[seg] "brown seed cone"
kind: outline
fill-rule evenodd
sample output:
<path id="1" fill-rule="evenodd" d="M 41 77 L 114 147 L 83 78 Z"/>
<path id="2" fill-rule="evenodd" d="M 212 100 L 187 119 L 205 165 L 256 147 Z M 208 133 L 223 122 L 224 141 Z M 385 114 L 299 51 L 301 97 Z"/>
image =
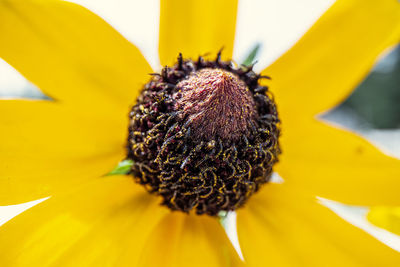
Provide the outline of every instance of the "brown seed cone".
<path id="1" fill-rule="evenodd" d="M 160 74 L 155 74 L 145 86 L 130 114 L 130 120 L 128 144 L 128 157 L 134 161 L 131 172 L 138 183 L 145 185 L 148 190 L 162 196 L 163 200 L 162 204 L 172 209 L 187 212 L 195 210 L 197 214 L 217 215 L 221 211 L 234 210 L 244 204 L 248 198 L 271 178 L 273 164 L 277 162 L 280 151 L 278 140 L 280 130 L 276 106 L 266 86 L 259 85 L 259 79 L 265 78 L 253 72 L 251 67 L 234 67 L 232 62 L 221 61 L 219 55 L 215 61 L 205 61 L 200 57 L 197 61 L 185 60 L 180 56 L 176 65 L 172 67 L 165 67 Z"/>

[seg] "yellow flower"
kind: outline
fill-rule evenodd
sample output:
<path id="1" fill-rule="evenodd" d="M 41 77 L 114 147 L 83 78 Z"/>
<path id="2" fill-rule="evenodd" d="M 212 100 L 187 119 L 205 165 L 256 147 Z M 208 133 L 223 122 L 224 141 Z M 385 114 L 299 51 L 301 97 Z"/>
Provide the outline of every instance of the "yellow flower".
<path id="1" fill-rule="evenodd" d="M 379 206 L 375 206 L 377 207 L 372 207 L 369 211 L 367 215 L 368 220 L 375 225 L 382 228 L 386 229 L 395 234 L 400 235 L 400 208 L 399 206 L 391 207 Z"/>
<path id="2" fill-rule="evenodd" d="M 159 199 L 147 193 L 128 176 L 104 176 L 124 157 L 129 108 L 152 71 L 139 51 L 102 20 L 82 7 L 67 2 L 46 0 L 0 0 L 0 56 L 54 100 L 0 100 L 0 152 L 0 205 L 16 204 L 49 196 L 52 197 L 0 227 L 0 266 L 234 266 L 242 264 L 217 221 L 212 217 L 188 215 L 178 212 L 173 213 L 158 204 Z M 359 229 L 345 222 L 317 201 L 317 196 L 355 205 L 400 205 L 398 193 L 400 172 L 399 161 L 384 155 L 365 140 L 350 132 L 334 128 L 317 119 L 317 115 L 343 100 L 366 74 L 382 51 L 398 42 L 400 31 L 400 8 L 397 0 L 338 0 L 303 37 L 296 45 L 263 72 L 273 77 L 270 87 L 275 96 L 282 122 L 282 154 L 275 170 L 286 180 L 281 184 L 268 184 L 237 212 L 239 239 L 246 263 L 250 266 L 399 266 L 400 254 L 386 246 Z M 180 51 L 187 57 L 195 57 L 206 52 L 215 52 L 223 46 L 226 58 L 232 57 L 237 5 L 235 1 L 208 1 L 161 0 L 159 53 L 162 64 L 170 64 Z"/>

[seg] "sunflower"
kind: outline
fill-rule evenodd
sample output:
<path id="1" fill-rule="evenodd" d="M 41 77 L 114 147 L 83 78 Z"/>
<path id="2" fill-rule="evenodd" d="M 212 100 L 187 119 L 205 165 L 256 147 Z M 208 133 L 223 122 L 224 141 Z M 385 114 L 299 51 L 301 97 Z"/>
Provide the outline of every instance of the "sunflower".
<path id="1" fill-rule="evenodd" d="M 240 259 L 215 217 L 175 212 L 159 204 L 161 199 L 134 183 L 131 175 L 105 176 L 125 157 L 129 111 L 152 70 L 138 49 L 97 16 L 78 5 L 57 0 L 0 0 L 0 56 L 44 92 L 52 100 L 1 100 L 0 204 L 9 205 L 51 197 L 8 222 L 0 228 L 0 266 L 241 266 L 399 266 L 400 255 L 368 234 L 341 219 L 317 200 L 316 196 L 353 205 L 400 205 L 398 191 L 400 172 L 399 161 L 385 155 L 356 134 L 330 126 L 316 117 L 343 100 L 366 74 L 382 51 L 398 42 L 400 31 L 400 4 L 394 0 L 338 0 L 326 12 L 290 50 L 260 74 L 274 77 L 268 84 L 275 97 L 281 122 L 280 155 L 274 170 L 284 179 L 284 183 L 266 183 L 237 213 L 237 229 L 244 260 Z M 232 57 L 237 5 L 235 1 L 205 1 L 161 0 L 159 53 L 162 64 L 171 65 L 180 53 L 192 59 L 208 52 L 214 53 L 224 46 L 223 61 Z"/>

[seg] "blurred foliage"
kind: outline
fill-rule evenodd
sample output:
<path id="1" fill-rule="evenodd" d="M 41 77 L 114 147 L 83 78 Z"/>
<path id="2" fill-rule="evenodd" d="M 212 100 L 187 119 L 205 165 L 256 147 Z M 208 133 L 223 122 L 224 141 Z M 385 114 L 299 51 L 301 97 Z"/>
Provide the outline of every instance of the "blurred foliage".
<path id="1" fill-rule="evenodd" d="M 352 109 L 356 114 L 370 124 L 374 128 L 400 128 L 400 46 L 399 46 L 386 56 L 381 59 L 371 73 L 345 102 L 340 106 Z"/>
<path id="2" fill-rule="evenodd" d="M 120 175 L 128 174 L 130 171 L 133 164 L 133 161 L 131 160 L 124 160 L 120 162 L 119 162 L 117 166 L 109 173 L 106 175 L 117 175 L 122 174 Z"/>
<path id="3" fill-rule="evenodd" d="M 255 64 L 256 60 L 255 60 L 259 52 L 261 45 L 262 44 L 258 43 L 254 45 L 254 46 L 249 53 L 246 58 L 243 62 L 242 65 L 247 66 L 251 66 L 249 65 Z"/>

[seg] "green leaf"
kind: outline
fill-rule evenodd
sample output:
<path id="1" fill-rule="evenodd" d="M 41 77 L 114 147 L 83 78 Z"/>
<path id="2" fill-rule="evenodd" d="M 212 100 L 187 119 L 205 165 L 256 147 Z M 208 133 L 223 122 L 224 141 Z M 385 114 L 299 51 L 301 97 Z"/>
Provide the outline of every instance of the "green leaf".
<path id="1" fill-rule="evenodd" d="M 223 210 L 219 212 L 218 214 L 219 220 L 219 222 L 225 229 L 226 225 L 227 221 L 226 221 L 228 213 L 228 212 Z"/>
<path id="2" fill-rule="evenodd" d="M 120 162 L 119 162 L 117 166 L 116 166 L 114 170 L 113 170 L 109 173 L 106 175 L 111 175 L 128 174 L 130 172 L 131 168 L 132 164 L 133 166 L 133 161 L 131 160 L 124 160 Z"/>
<path id="3" fill-rule="evenodd" d="M 258 53 L 261 46 L 260 42 L 259 44 L 258 42 L 250 52 L 246 58 L 243 62 L 242 65 L 247 66 L 249 66 L 253 64 Z"/>

